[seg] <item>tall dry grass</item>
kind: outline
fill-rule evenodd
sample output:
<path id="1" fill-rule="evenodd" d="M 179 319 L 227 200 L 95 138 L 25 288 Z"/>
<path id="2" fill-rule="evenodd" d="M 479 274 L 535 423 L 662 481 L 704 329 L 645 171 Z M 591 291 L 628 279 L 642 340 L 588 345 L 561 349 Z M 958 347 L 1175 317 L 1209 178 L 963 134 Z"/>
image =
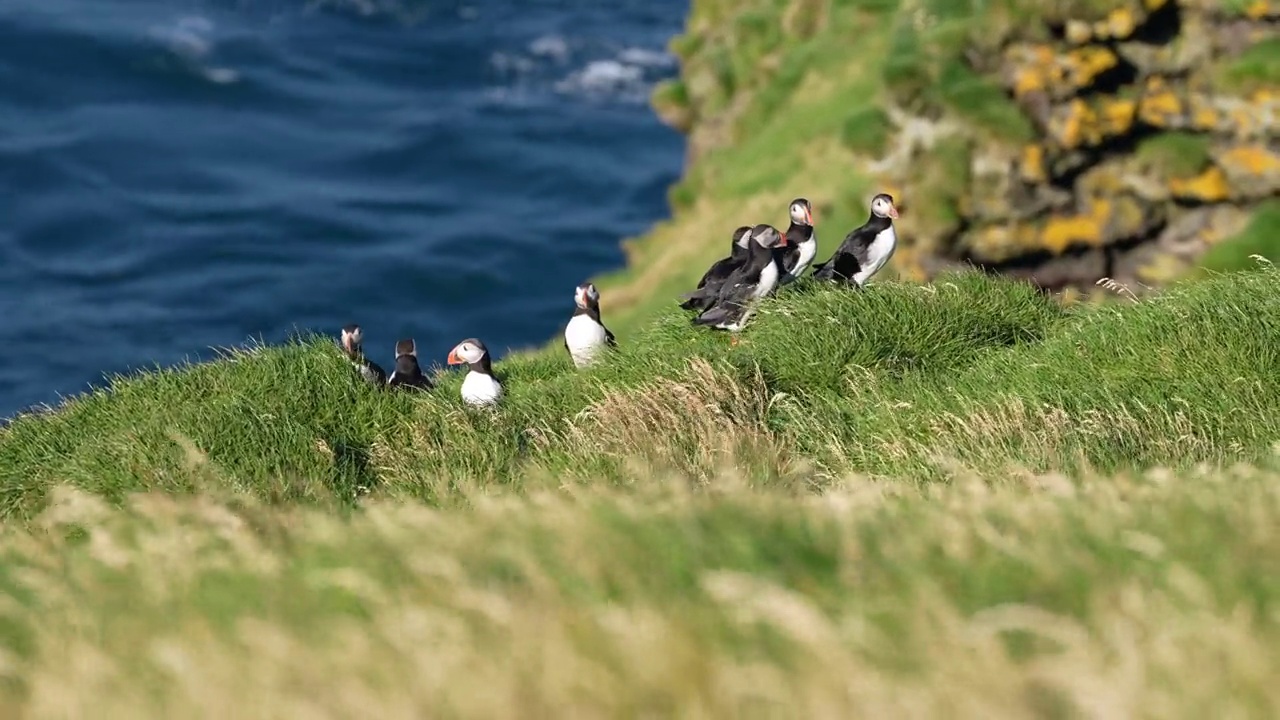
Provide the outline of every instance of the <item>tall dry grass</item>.
<path id="1" fill-rule="evenodd" d="M 532 493 L 528 498 L 475 498 L 470 510 L 444 511 L 410 503 L 376 502 L 347 519 L 319 511 L 273 508 L 246 497 L 135 496 L 119 510 L 82 491 L 61 487 L 30 532 L 11 529 L 2 538 L 4 716 L 126 718 L 520 717 L 1268 717 L 1280 709 L 1280 473 L 1243 467 L 1072 480 L 1062 475 L 986 478 L 959 473 L 954 483 L 920 488 L 849 478 L 821 495 L 756 490 L 724 475 L 698 483 L 652 483 L 644 489 Z"/>

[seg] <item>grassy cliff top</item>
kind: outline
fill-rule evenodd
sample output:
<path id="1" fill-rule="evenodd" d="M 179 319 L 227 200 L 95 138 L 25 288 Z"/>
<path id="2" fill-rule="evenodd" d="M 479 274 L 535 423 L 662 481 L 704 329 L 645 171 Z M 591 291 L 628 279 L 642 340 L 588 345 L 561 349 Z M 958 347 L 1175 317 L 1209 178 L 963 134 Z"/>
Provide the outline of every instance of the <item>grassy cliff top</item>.
<path id="1" fill-rule="evenodd" d="M 768 301 L 738 347 L 670 312 L 621 339 L 621 350 L 592 371 L 574 372 L 560 352 L 499 362 L 510 402 L 491 414 L 462 407 L 456 373 L 425 395 L 390 394 L 365 387 L 328 338 L 237 353 L 224 361 L 126 379 L 51 414 L 23 417 L 0 432 L 0 483 L 7 522 L 0 526 L 1 713 L 12 716 L 516 717 L 778 714 L 784 708 L 801 717 L 1149 715 L 1177 707 L 1268 718 L 1280 709 L 1280 462 L 1273 452 L 1280 433 L 1280 272 L 1264 269 L 1205 279 L 1141 301 L 1066 310 L 1021 283 L 969 273 L 923 285 L 880 283 L 863 292 L 803 286 Z"/>
<path id="2" fill-rule="evenodd" d="M 1279 439 L 1280 389 L 1276 381 L 1280 273 L 1265 269 L 1187 282 L 1154 299 L 1066 309 L 1024 283 L 973 273 L 952 274 L 928 284 L 877 283 L 864 293 L 800 282 L 766 302 L 735 348 L 725 335 L 690 326 L 687 315 L 670 309 L 641 330 L 619 335 L 620 349 L 593 370 L 574 372 L 562 348 L 495 364 L 509 395 L 496 413 L 465 409 L 458 396 L 460 373 L 442 373 L 435 391 L 419 395 L 385 393 L 362 384 L 330 338 L 235 353 L 226 360 L 114 380 L 111 387 L 70 401 L 57 412 L 24 416 L 0 431 L 0 515 L 24 517 L 39 509 L 48 486 L 65 481 L 118 500 L 137 490 L 184 491 L 224 487 L 269 498 L 326 500 L 350 506 L 361 497 L 415 498 L 447 505 L 473 492 L 496 493 L 512 487 L 634 483 L 637 463 L 703 482 L 730 462 L 756 485 L 819 486 L 849 473 L 919 482 L 947 478 L 951 462 L 993 472 L 1012 465 L 1037 471 L 1091 467 L 1105 470 L 1257 458 Z"/>

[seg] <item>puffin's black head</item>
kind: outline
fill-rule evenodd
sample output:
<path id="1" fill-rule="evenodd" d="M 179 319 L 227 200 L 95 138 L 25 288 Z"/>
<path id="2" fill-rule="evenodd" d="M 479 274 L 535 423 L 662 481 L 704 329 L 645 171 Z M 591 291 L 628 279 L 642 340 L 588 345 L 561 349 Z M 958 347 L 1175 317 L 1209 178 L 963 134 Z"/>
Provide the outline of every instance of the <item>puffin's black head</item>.
<path id="1" fill-rule="evenodd" d="M 341 345 L 346 352 L 350 354 L 355 354 L 361 351 L 363 337 L 360 325 L 352 323 L 343 327 L 341 333 Z"/>
<path id="2" fill-rule="evenodd" d="M 774 227 L 768 224 L 760 224 L 752 228 L 752 236 L 756 243 L 762 247 L 768 249 L 787 246 L 787 242 L 786 237 Z"/>
<path id="3" fill-rule="evenodd" d="M 395 356 L 397 359 L 403 356 L 412 356 L 416 358 L 416 342 L 412 339 L 402 339 L 397 341 L 395 348 Z"/>
<path id="4" fill-rule="evenodd" d="M 789 211 L 791 221 L 797 225 L 806 226 L 814 226 L 811 203 L 805 198 L 796 198 L 791 202 Z"/>
<path id="5" fill-rule="evenodd" d="M 895 206 L 893 197 L 886 193 L 880 193 L 873 198 L 871 204 L 871 212 L 877 217 L 896 219 L 899 217 L 898 212 Z"/>
<path id="6" fill-rule="evenodd" d="M 586 309 L 593 309 L 598 308 L 600 296 L 598 289 L 592 283 L 588 282 L 577 286 L 575 289 L 575 303 L 579 308 Z"/>
<path id="7" fill-rule="evenodd" d="M 478 363 L 489 354 L 486 346 L 478 339 L 470 338 L 458 343 L 450 352 L 446 362 L 451 365 Z"/>
<path id="8" fill-rule="evenodd" d="M 745 249 L 748 247 L 749 239 L 752 229 L 750 226 L 741 226 L 734 231 L 733 236 L 733 245 L 739 248 Z"/>

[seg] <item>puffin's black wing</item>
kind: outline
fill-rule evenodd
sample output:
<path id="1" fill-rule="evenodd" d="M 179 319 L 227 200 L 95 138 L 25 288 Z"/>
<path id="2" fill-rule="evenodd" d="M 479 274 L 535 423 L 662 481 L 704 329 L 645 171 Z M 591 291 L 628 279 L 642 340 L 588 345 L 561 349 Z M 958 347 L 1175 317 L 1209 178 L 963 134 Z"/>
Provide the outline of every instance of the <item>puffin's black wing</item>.
<path id="1" fill-rule="evenodd" d="M 699 282 L 695 290 L 682 296 L 680 307 L 686 310 L 705 310 L 713 304 L 721 288 L 728 279 L 741 267 L 745 260 L 731 256 L 719 260 L 710 267 Z"/>
<path id="2" fill-rule="evenodd" d="M 617 347 L 616 339 L 613 333 L 606 327 L 605 328 L 602 323 L 602 327 L 604 327 L 606 335 L 606 343 L 611 347 Z"/>
<path id="3" fill-rule="evenodd" d="M 730 256 L 721 259 L 712 264 L 700 280 L 696 289 L 701 289 L 709 282 L 718 280 L 722 281 L 730 276 L 737 267 L 738 261 L 734 257 Z"/>
<path id="4" fill-rule="evenodd" d="M 693 323 L 699 325 L 713 325 L 732 320 L 744 311 L 751 299 L 756 284 L 759 280 L 759 272 L 752 273 L 743 265 L 723 285 L 713 305 L 694 318 Z"/>
<path id="5" fill-rule="evenodd" d="M 866 254 L 868 246 L 875 236 L 875 231 L 866 225 L 850 231 L 834 254 L 825 262 L 814 267 L 813 277 L 824 279 L 842 279 L 847 280 L 857 273 L 867 260 Z"/>

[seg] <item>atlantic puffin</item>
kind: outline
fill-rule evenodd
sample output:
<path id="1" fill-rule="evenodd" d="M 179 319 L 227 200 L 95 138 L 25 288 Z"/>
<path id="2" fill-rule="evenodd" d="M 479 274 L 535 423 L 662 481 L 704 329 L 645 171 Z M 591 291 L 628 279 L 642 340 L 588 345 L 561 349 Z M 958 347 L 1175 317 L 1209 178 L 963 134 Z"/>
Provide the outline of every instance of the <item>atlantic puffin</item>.
<path id="1" fill-rule="evenodd" d="M 403 389 L 413 388 L 424 390 L 431 388 L 431 383 L 421 371 L 416 354 L 416 342 L 412 339 L 404 339 L 397 341 L 395 348 L 396 361 L 393 371 L 387 382 L 388 387 Z"/>
<path id="2" fill-rule="evenodd" d="M 456 345 L 450 352 L 447 360 L 450 365 L 466 364 L 469 368 L 461 387 L 461 394 L 463 401 L 473 406 L 493 406 L 504 396 L 503 388 L 493 374 L 489 352 L 483 342 L 474 338 L 469 338 Z"/>
<path id="3" fill-rule="evenodd" d="M 891 195 L 881 192 L 872 199 L 870 217 L 864 224 L 847 235 L 840 246 L 826 262 L 814 267 L 814 278 L 848 282 L 860 288 L 889 261 L 895 251 L 897 238 L 893 222 L 899 215 Z"/>
<path id="4" fill-rule="evenodd" d="M 749 252 L 750 233 L 752 228 L 748 226 L 742 226 L 733 231 L 730 255 L 713 263 L 700 280 L 695 290 L 682 296 L 681 308 L 687 310 L 705 310 L 713 305 L 720 288 L 732 273 L 745 263 Z"/>
<path id="5" fill-rule="evenodd" d="M 740 330 L 754 311 L 757 302 L 774 291 L 782 274 L 775 251 L 787 246 L 788 241 L 776 228 L 767 224 L 760 224 L 753 227 L 751 233 L 752 240 L 746 263 L 735 271 L 724 283 L 714 305 L 693 319 L 694 325 L 703 325 L 735 332 Z"/>
<path id="6" fill-rule="evenodd" d="M 780 285 L 788 284 L 800 278 L 813 261 L 817 250 L 817 245 L 811 204 L 806 198 L 795 198 L 789 206 L 790 224 L 786 232 L 787 246 L 782 252 L 781 267 L 783 274 L 779 281 Z"/>
<path id="7" fill-rule="evenodd" d="M 605 327 L 601 320 L 599 304 L 600 293 L 593 283 L 588 282 L 575 287 L 575 310 L 564 331 L 564 344 L 576 368 L 583 368 L 591 364 L 602 346 L 616 347 L 616 339 L 612 332 Z"/>
<path id="8" fill-rule="evenodd" d="M 362 348 L 363 334 L 359 325 L 353 323 L 343 327 L 341 333 L 341 347 L 353 365 L 367 382 L 379 387 L 385 384 L 387 377 L 385 371 L 377 364 L 364 356 Z"/>

